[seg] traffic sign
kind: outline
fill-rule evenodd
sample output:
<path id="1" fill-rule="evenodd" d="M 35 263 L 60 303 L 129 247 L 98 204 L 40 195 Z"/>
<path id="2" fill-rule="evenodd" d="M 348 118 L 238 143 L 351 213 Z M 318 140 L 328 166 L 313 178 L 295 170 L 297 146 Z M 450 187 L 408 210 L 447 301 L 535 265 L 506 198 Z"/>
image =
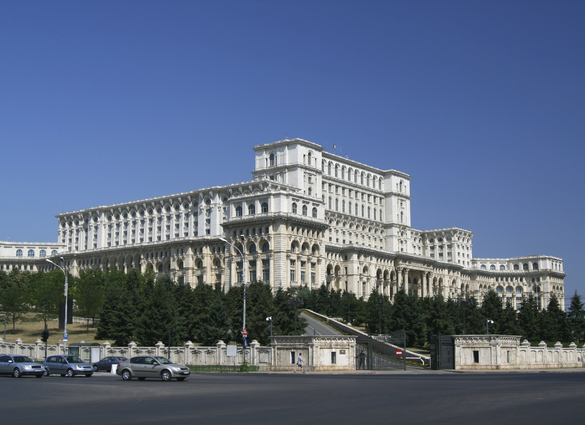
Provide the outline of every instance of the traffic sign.
<path id="1" fill-rule="evenodd" d="M 68 339 L 68 333 L 64 333 L 63 336 L 63 341 L 67 341 Z"/>
<path id="2" fill-rule="evenodd" d="M 400 355 L 401 357 L 403 353 L 402 350 L 396 350 L 396 355 L 400 357 Z"/>
<path id="3" fill-rule="evenodd" d="M 244 330 L 241 332 L 244 337 L 248 335 L 248 333 L 246 329 L 242 329 Z"/>

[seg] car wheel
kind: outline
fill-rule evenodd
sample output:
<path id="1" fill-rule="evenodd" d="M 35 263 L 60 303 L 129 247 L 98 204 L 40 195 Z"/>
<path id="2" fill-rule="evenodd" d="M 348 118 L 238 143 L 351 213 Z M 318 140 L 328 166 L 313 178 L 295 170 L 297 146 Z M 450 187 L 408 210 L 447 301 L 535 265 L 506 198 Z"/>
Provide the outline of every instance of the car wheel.
<path id="1" fill-rule="evenodd" d="M 185 377 L 181 377 L 176 379 L 179 381 L 184 381 L 185 379 Z"/>
<path id="2" fill-rule="evenodd" d="M 44 372 L 43 374 L 37 374 L 35 375 L 37 379 L 38 378 L 42 378 L 44 376 Z"/>
<path id="3" fill-rule="evenodd" d="M 16 368 L 13 370 L 13 374 L 12 374 L 14 378 L 20 378 L 22 376 L 21 371 L 17 368 Z"/>
<path id="4" fill-rule="evenodd" d="M 171 374 L 168 370 L 165 370 L 161 372 L 161 379 L 164 381 L 170 381 L 172 379 L 172 375 Z"/>
<path id="5" fill-rule="evenodd" d="M 98 368 L 97 365 L 94 365 L 93 368 L 94 372 L 98 372 Z"/>
<path id="6" fill-rule="evenodd" d="M 123 380 L 128 381 L 132 379 L 132 375 L 130 371 L 126 369 L 122 371 L 121 375 Z"/>
<path id="7" fill-rule="evenodd" d="M 74 377 L 74 373 L 72 369 L 68 369 L 66 375 L 68 377 Z"/>
<path id="8" fill-rule="evenodd" d="M 43 375 L 48 377 L 49 375 L 48 369 L 47 371 L 46 369 L 43 373 Z"/>

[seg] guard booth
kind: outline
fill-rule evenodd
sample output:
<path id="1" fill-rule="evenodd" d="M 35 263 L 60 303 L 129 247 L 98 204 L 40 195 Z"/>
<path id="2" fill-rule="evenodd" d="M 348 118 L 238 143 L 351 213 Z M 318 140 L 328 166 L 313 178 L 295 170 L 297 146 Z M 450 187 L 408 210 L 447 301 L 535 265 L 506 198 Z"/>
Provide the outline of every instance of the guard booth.
<path id="1" fill-rule="evenodd" d="M 102 349 L 99 343 L 94 342 L 92 343 L 72 343 L 67 346 L 68 354 L 76 356 L 80 358 L 84 361 L 90 364 L 97 362 L 101 359 L 101 351 Z"/>
<path id="2" fill-rule="evenodd" d="M 455 369 L 455 358 L 454 337 L 450 335 L 443 335 L 439 334 L 437 335 L 431 333 L 430 341 L 431 361 L 431 370 L 448 369 Z"/>

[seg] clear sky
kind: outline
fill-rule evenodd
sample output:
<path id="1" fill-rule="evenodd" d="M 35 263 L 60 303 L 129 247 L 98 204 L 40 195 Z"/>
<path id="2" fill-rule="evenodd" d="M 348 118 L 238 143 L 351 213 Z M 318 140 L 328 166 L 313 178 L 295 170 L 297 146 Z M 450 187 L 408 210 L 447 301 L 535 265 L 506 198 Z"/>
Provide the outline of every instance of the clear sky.
<path id="1" fill-rule="evenodd" d="M 539 254 L 564 258 L 566 296 L 585 293 L 584 159 L 585 111 L 585 1 L 325 1 L 0 1 L 0 117 L 1 177 L 0 241 L 56 242 L 58 213 L 148 198 L 250 180 L 254 162 L 253 146 L 288 138 L 303 138 L 356 161 L 384 169 L 396 169 L 412 175 L 412 224 L 417 230 L 458 227 L 474 232 L 474 256 L 500 258 Z"/>

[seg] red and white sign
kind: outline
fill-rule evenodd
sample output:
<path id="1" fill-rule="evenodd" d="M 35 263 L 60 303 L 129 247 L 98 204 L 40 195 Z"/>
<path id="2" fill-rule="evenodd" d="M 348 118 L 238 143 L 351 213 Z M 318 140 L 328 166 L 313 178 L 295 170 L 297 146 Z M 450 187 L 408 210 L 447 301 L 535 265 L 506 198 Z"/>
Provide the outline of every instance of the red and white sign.
<path id="1" fill-rule="evenodd" d="M 248 334 L 247 330 L 245 329 L 244 328 L 242 332 L 241 332 L 243 336 L 247 336 Z"/>
<path id="2" fill-rule="evenodd" d="M 396 350 L 396 355 L 400 357 L 400 355 L 401 357 L 403 353 L 402 350 Z"/>

